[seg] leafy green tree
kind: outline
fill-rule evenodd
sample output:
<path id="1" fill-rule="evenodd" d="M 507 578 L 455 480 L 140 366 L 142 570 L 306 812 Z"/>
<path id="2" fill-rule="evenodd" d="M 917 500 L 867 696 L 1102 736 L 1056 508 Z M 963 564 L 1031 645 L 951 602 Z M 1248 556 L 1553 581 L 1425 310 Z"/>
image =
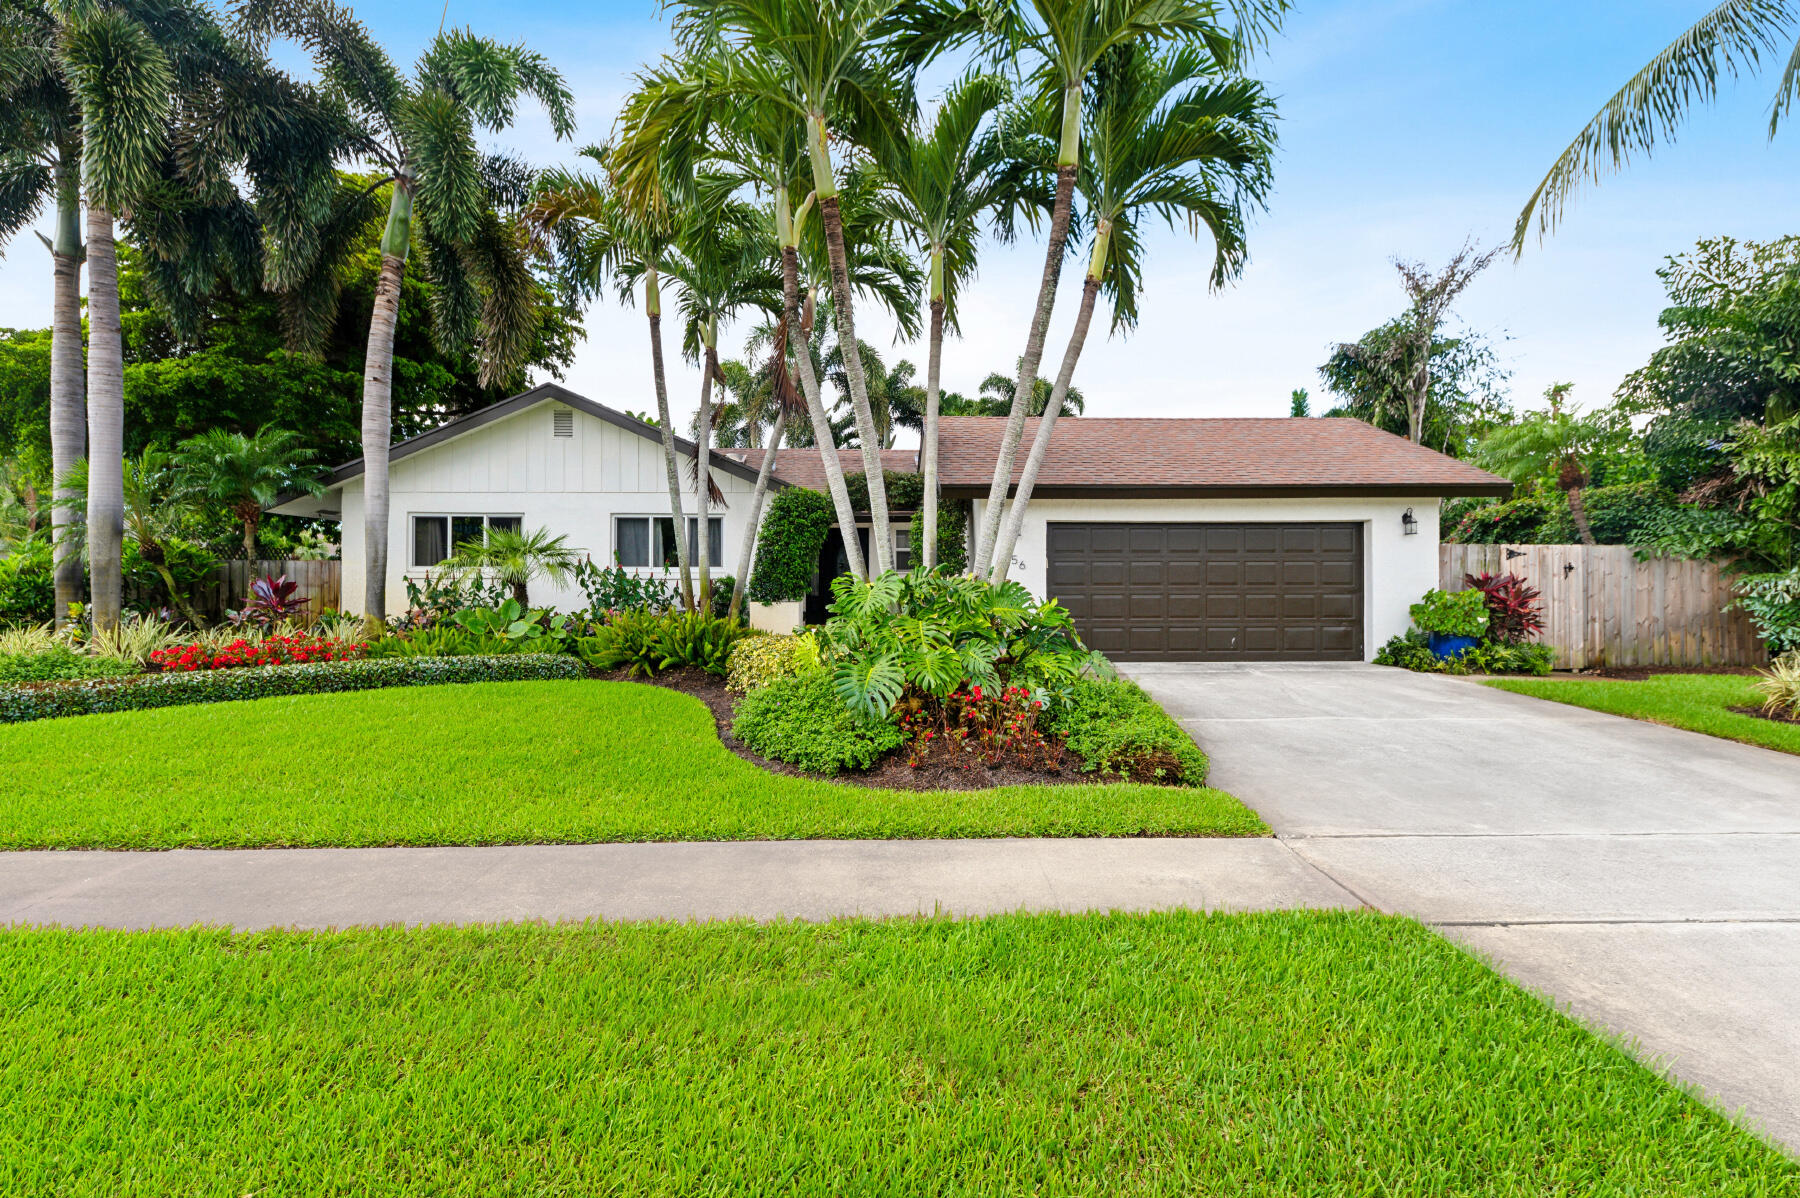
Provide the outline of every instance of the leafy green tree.
<path id="1" fill-rule="evenodd" d="M 1108 292 L 1114 332 L 1130 331 L 1137 323 L 1144 265 L 1143 225 L 1152 217 L 1210 235 L 1215 249 L 1210 284 L 1217 289 L 1240 273 L 1247 259 L 1246 213 L 1263 206 L 1270 182 L 1275 142 L 1273 104 L 1260 84 L 1242 77 L 1194 45 L 1162 49 L 1128 44 L 1111 51 L 1102 61 L 1092 103 L 1084 116 L 1083 168 L 1077 181 L 1093 233 L 1081 301 L 1065 352 L 993 552 L 989 580 L 1004 583 L 1038 474 L 1063 409 L 1100 292 Z"/>
<path id="2" fill-rule="evenodd" d="M 1452 456 L 1466 459 L 1482 436 L 1508 418 L 1509 408 L 1506 386 L 1510 376 L 1485 336 L 1467 329 L 1455 337 L 1441 337 L 1432 342 L 1427 397 L 1420 426 L 1422 443 Z M 1418 348 L 1408 335 L 1406 317 L 1397 318 L 1365 334 L 1358 341 L 1336 345 L 1318 373 L 1337 403 L 1323 415 L 1358 419 L 1399 436 L 1409 436 L 1413 408 L 1408 382 L 1418 376 L 1410 361 Z"/>
<path id="3" fill-rule="evenodd" d="M 1290 401 L 1290 417 L 1297 418 L 1306 418 L 1311 416 L 1311 412 L 1309 392 L 1306 388 L 1296 388 L 1291 392 Z"/>
<path id="4" fill-rule="evenodd" d="M 1615 409 L 1583 415 L 1563 406 L 1573 384 L 1557 382 L 1546 390 L 1547 411 L 1527 413 L 1515 423 L 1498 426 L 1486 435 L 1477 447 L 1476 461 L 1522 486 L 1550 485 L 1566 494 L 1571 515 L 1582 544 L 1597 545 L 1583 500 L 1583 490 L 1591 484 L 1591 460 L 1628 438 L 1630 430 Z"/>
<path id="5" fill-rule="evenodd" d="M 242 525 L 245 560 L 257 560 L 257 532 L 264 510 L 273 505 L 285 491 L 299 490 L 318 495 L 324 490 L 312 475 L 313 451 L 302 447 L 295 432 L 265 427 L 250 435 L 216 428 L 179 443 L 172 461 L 190 488 L 205 499 L 229 509 Z"/>
<path id="6" fill-rule="evenodd" d="M 245 0 L 239 11 L 243 27 L 254 36 L 286 35 L 296 38 L 311 52 L 328 94 L 349 117 L 350 126 L 340 145 L 344 157 L 378 163 L 391 190 L 364 366 L 363 439 L 366 573 L 364 615 L 373 620 L 384 618 L 387 569 L 393 359 L 402 289 L 417 222 L 425 269 L 439 291 L 434 323 L 445 345 L 478 344 L 483 383 L 503 378 L 525 360 L 538 325 L 537 284 L 529 269 L 524 245 L 505 216 L 526 202 L 531 173 L 515 160 L 481 153 L 477 132 L 498 133 L 512 125 L 520 98 L 533 97 L 544 106 L 558 139 L 573 135 L 572 96 L 559 74 L 537 53 L 459 30 L 439 31 L 407 76 L 349 10 L 327 0 Z M 332 308 L 338 267 L 335 238 L 321 236 L 314 244 L 273 259 L 273 275 L 300 313 Z M 355 225 L 360 208 L 357 195 L 340 195 L 336 209 Z"/>
<path id="7" fill-rule="evenodd" d="M 484 539 L 464 541 L 443 565 L 449 572 L 469 578 L 491 577 L 509 590 L 522 608 L 529 608 L 528 584 L 540 574 L 559 586 L 566 583 L 583 560 L 581 555 L 567 545 L 565 535 L 551 536 L 546 529 L 529 530 L 489 529 Z"/>

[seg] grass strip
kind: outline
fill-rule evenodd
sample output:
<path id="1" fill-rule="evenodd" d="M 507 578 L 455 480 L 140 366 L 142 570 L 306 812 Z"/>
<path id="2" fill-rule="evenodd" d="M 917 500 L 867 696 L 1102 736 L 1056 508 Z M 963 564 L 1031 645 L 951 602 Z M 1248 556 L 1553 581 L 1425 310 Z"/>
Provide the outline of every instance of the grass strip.
<path id="1" fill-rule="evenodd" d="M 1749 677 L 1737 675 L 1660 674 L 1641 681 L 1586 679 L 1544 679 L 1532 678 L 1487 680 L 1486 684 L 1503 690 L 1684 729 L 1800 755 L 1800 725 L 1787 724 L 1733 711 L 1731 707 L 1760 707 L 1762 698 Z"/>
<path id="2" fill-rule="evenodd" d="M 975 791 L 903 791 L 874 789 L 771 774 L 726 750 L 703 703 L 672 690 L 636 683 L 585 680 L 491 683 L 282 697 L 0 726 L 0 849 L 415 845 L 834 838 L 948 838 L 1008 836 L 1266 835 L 1264 823 L 1233 797 L 1216 790 L 1123 784 L 1007 787 Z"/>
<path id="3" fill-rule="evenodd" d="M 160 1195 L 1040 1195 L 1787 1195 L 1800 1185 L 1800 1167 L 1416 923 L 1367 913 L 1167 914 L 771 925 L 659 924 L 294 933 L 10 931 L 0 944 L 0 1193 L 156 1197 Z"/>

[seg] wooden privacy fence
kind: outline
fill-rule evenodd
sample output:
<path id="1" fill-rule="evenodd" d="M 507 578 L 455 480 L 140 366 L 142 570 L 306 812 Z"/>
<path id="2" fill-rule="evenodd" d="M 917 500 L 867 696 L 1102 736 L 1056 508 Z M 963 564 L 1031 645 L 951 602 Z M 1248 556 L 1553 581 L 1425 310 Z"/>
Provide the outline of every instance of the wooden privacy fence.
<path id="1" fill-rule="evenodd" d="M 198 586 L 191 598 L 194 607 L 201 614 L 213 619 L 221 618 L 227 609 L 242 607 L 248 594 L 251 579 L 265 575 L 279 577 L 283 575 L 298 584 L 298 595 L 311 599 L 309 614 L 315 616 L 327 609 L 338 609 L 341 604 L 341 560 L 298 560 L 233 560 L 220 563 L 211 582 Z"/>
<path id="2" fill-rule="evenodd" d="M 1517 574 L 1541 591 L 1541 608 L 1547 628 L 1539 638 L 1557 648 L 1556 669 L 1582 669 L 1609 666 L 1713 666 L 1760 665 L 1768 659 L 1766 650 L 1743 611 L 1725 610 L 1735 597 L 1732 583 L 1716 563 L 1659 558 L 1640 562 L 1630 546 L 1441 544 L 1440 548 L 1440 588 L 1463 590 L 1465 574 Z"/>

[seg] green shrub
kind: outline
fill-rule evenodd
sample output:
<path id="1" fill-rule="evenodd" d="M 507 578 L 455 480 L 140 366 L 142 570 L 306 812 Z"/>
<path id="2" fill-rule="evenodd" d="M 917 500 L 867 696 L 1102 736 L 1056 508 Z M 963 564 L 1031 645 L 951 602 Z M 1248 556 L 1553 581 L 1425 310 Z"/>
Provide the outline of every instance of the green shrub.
<path id="1" fill-rule="evenodd" d="M 572 572 L 575 583 L 581 588 L 588 602 L 590 615 L 597 620 L 611 610 L 648 610 L 660 612 L 675 607 L 679 601 L 679 584 L 671 570 L 664 568 L 659 574 L 641 575 L 617 565 L 602 569 L 585 558 Z"/>
<path id="2" fill-rule="evenodd" d="M 0 688 L 0 724 L 49 718 L 214 702 L 238 701 L 281 695 L 351 691 L 400 686 L 420 686 L 495 681 L 573 679 L 587 676 L 581 665 L 569 657 L 547 654 L 517 654 L 495 657 L 428 658 L 316 663 L 252 669 L 145 675 L 125 678 L 74 681 L 50 686 Z"/>
<path id="3" fill-rule="evenodd" d="M 827 535 L 835 520 L 833 505 L 828 496 L 803 488 L 789 487 L 772 496 L 757 539 L 756 555 L 747 594 L 752 601 L 766 603 L 789 602 L 802 599 L 809 593 Z"/>
<path id="4" fill-rule="evenodd" d="M 905 735 L 891 723 L 858 715 L 839 698 L 828 675 L 819 670 L 785 677 L 749 692 L 737 705 L 732 735 L 765 758 L 787 762 L 814 773 L 830 775 L 850 770 L 865 770 L 905 742 Z"/>
<path id="5" fill-rule="evenodd" d="M 197 592 L 216 581 L 221 559 L 204 547 L 172 536 L 160 546 L 163 552 L 163 566 L 167 569 L 184 601 L 191 601 Z M 168 586 L 156 567 L 144 559 L 137 541 L 127 539 L 122 546 L 121 569 L 125 584 L 134 597 L 135 606 L 146 610 L 175 605 L 175 597 L 170 595 Z"/>
<path id="6" fill-rule="evenodd" d="M 1746 612 L 1757 632 L 1774 655 L 1800 650 L 1800 565 L 1786 572 L 1739 575 L 1736 581 L 1738 596 L 1734 606 Z"/>
<path id="7" fill-rule="evenodd" d="M 1553 669 L 1555 651 L 1552 646 L 1533 642 L 1511 643 L 1487 640 L 1450 658 L 1440 658 L 1430 650 L 1426 636 L 1414 629 L 1393 638 L 1375 654 L 1374 663 L 1421 672 L 1453 674 L 1507 674 L 1548 675 Z"/>
<path id="8" fill-rule="evenodd" d="M 1408 610 L 1412 621 L 1423 632 L 1452 636 L 1479 637 L 1487 631 L 1489 620 L 1486 598 L 1481 591 L 1472 589 L 1456 592 L 1447 592 L 1434 588 L 1426 593 L 1420 602 L 1412 605 Z"/>
<path id="9" fill-rule="evenodd" d="M 576 643 L 576 651 L 585 663 L 598 670 L 625 669 L 630 676 L 648 675 L 679 666 L 694 666 L 723 677 L 734 645 L 750 633 L 746 627 L 704 613 L 686 612 L 653 613 L 640 611 L 619 613 Z"/>
<path id="10" fill-rule="evenodd" d="M 1430 650 L 1426 636 L 1416 630 L 1409 630 L 1404 634 L 1393 637 L 1376 652 L 1373 664 L 1395 667 L 1420 672 L 1444 672 L 1444 661 Z"/>
<path id="11" fill-rule="evenodd" d="M 733 692 L 744 693 L 767 685 L 779 679 L 819 667 L 819 653 L 815 638 L 810 633 L 801 635 L 751 635 L 734 642 L 729 659 L 726 686 Z"/>
<path id="12" fill-rule="evenodd" d="M 77 653 L 66 645 L 55 645 L 42 651 L 20 654 L 0 655 L 0 683 L 34 682 L 133 675 L 140 672 L 135 663 Z"/>
<path id="13" fill-rule="evenodd" d="M 952 573 L 961 573 L 967 568 L 967 534 L 970 506 L 968 500 L 952 500 L 940 503 L 938 529 L 936 564 Z M 923 564 L 922 549 L 924 542 L 923 510 L 914 512 L 911 523 L 911 543 L 914 547 L 914 563 Z"/>
<path id="14" fill-rule="evenodd" d="M 1067 748 L 1083 761 L 1084 771 L 1136 781 L 1202 785 L 1208 769 L 1207 758 L 1181 726 L 1135 683 L 1124 679 L 1103 680 L 1084 678 L 1076 680 L 1053 712 L 1049 729 L 1065 737 Z"/>
<path id="15" fill-rule="evenodd" d="M 35 542 L 0 558 L 0 623 L 39 624 L 54 618 L 55 601 L 52 550 L 48 542 Z"/>

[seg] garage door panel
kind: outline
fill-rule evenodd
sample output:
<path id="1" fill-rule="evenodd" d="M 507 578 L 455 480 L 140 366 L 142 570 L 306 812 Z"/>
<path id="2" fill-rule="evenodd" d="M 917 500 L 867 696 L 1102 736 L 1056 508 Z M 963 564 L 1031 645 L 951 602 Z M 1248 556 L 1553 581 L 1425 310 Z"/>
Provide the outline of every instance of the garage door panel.
<path id="1" fill-rule="evenodd" d="M 1361 526 L 1353 524 L 1095 523 L 1050 525 L 1047 534 L 1049 576 L 1054 594 L 1068 606 L 1089 646 L 1119 659 L 1212 660 L 1360 660 L 1363 654 L 1363 574 Z"/>

